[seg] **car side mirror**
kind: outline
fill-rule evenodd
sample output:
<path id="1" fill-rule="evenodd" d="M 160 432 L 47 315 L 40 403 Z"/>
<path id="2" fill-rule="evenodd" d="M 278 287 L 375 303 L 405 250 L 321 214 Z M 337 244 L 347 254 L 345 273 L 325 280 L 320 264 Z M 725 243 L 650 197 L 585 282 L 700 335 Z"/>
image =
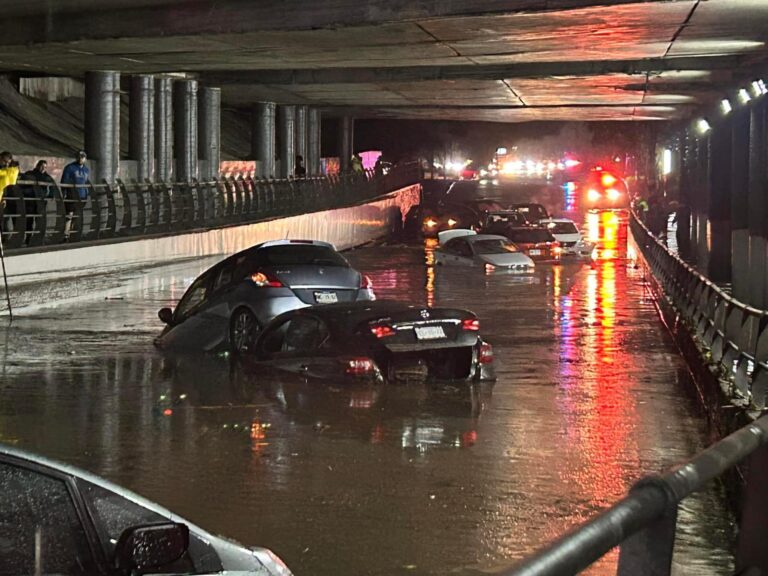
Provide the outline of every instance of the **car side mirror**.
<path id="1" fill-rule="evenodd" d="M 158 316 L 161 321 L 166 324 L 171 324 L 173 317 L 173 312 L 171 308 L 165 308 L 159 309 Z"/>
<path id="2" fill-rule="evenodd" d="M 143 572 L 162 568 L 176 561 L 187 551 L 189 544 L 189 528 L 184 524 L 168 522 L 166 523 L 129 527 L 121 534 L 115 549 L 115 567 L 123 573 L 129 574 L 135 571 Z"/>

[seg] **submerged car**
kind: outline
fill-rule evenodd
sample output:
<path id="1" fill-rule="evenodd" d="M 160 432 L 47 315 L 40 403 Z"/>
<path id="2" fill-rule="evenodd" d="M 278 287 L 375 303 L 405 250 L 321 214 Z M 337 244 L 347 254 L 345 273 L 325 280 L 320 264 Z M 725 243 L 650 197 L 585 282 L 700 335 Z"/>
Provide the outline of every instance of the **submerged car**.
<path id="1" fill-rule="evenodd" d="M 543 205 L 538 203 L 517 203 L 509 206 L 509 210 L 514 210 L 523 215 L 529 224 L 534 224 L 541 219 L 545 219 L 550 217 L 549 213 Z"/>
<path id="2" fill-rule="evenodd" d="M 466 380 L 475 381 L 495 379 L 492 347 L 479 336 L 480 322 L 474 314 L 465 310 L 446 308 L 434 308 L 387 301 L 319 306 L 291 311 L 276 318 L 263 330 L 252 351 L 242 357 L 246 369 L 261 375 L 266 367 L 294 373 L 304 378 L 315 378 L 336 382 L 401 382 L 435 380 Z"/>
<path id="3" fill-rule="evenodd" d="M 260 331 L 269 321 L 283 312 L 307 306 L 345 302 L 367 301 L 375 299 L 370 279 L 352 268 L 344 257 L 330 243 L 308 240 L 280 240 L 262 243 L 229 257 L 206 271 L 192 283 L 175 309 L 165 308 L 159 311 L 159 317 L 167 326 L 155 342 L 158 347 L 171 350 L 229 350 L 240 354 L 251 347 Z"/>
<path id="4" fill-rule="evenodd" d="M 516 210 L 496 210 L 485 213 L 480 229 L 483 233 L 492 234 L 503 234 L 506 229 L 512 227 L 522 227 L 530 225 L 525 216 Z"/>
<path id="5" fill-rule="evenodd" d="M 501 268 L 519 272 L 532 272 L 535 266 L 533 260 L 522 252 L 503 235 L 479 234 L 471 230 L 453 230 L 439 233 L 439 245 L 434 251 L 435 265 L 483 266 L 490 269 Z"/>
<path id="6" fill-rule="evenodd" d="M 562 218 L 551 218 L 538 221 L 538 225 L 548 230 L 555 238 L 561 246 L 563 255 L 571 255 L 583 257 L 588 257 L 591 255 L 595 245 L 584 238 L 573 220 Z"/>
<path id="7" fill-rule="evenodd" d="M 561 256 L 562 250 L 558 242 L 555 238 L 546 228 L 529 226 L 530 227 L 512 227 L 504 229 L 504 235 L 524 253 L 536 262 L 541 261 L 551 261 L 558 262 Z"/>
<path id="8" fill-rule="evenodd" d="M 14 447 L 0 444 L 0 545 L 1 573 L 6 574 L 63 574 L 74 576 L 137 574 L 233 574 L 269 576 L 290 576 L 291 572 L 277 556 L 266 548 L 248 548 L 209 533 L 160 506 L 97 476 Z"/>

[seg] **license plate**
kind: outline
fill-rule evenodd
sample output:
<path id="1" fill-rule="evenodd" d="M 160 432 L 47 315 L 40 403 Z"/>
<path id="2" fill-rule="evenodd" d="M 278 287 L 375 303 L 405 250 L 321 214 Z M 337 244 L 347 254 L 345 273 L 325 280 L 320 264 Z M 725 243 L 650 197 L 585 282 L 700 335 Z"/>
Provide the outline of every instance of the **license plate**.
<path id="1" fill-rule="evenodd" d="M 421 340 L 446 338 L 446 335 L 442 326 L 429 326 L 425 327 L 416 327 L 415 330 L 416 337 Z"/>
<path id="2" fill-rule="evenodd" d="M 537 249 L 531 249 L 529 252 L 530 255 L 541 255 L 541 250 Z"/>
<path id="3" fill-rule="evenodd" d="M 316 302 L 319 304 L 330 304 L 338 302 L 338 298 L 336 292 L 315 292 L 314 294 Z"/>

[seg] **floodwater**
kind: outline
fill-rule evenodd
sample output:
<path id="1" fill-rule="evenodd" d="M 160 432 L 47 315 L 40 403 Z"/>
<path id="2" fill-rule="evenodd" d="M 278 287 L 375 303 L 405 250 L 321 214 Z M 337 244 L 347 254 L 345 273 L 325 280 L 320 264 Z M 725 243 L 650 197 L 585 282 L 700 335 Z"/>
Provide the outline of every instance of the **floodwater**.
<path id="1" fill-rule="evenodd" d="M 687 460 L 708 443 L 705 424 L 684 392 L 685 369 L 663 329 L 638 270 L 622 261 L 539 267 L 534 277 L 432 268 L 429 246 L 373 246 L 347 253 L 352 264 L 372 278 L 379 297 L 470 308 L 480 316 L 483 336 L 495 346 L 499 381 L 488 386 L 389 386 L 353 389 L 292 381 L 264 381 L 231 371 L 225 358 L 165 358 L 151 346 L 160 328 L 156 310 L 177 300 L 191 280 L 216 259 L 137 273 L 99 298 L 35 311 L 0 329 L 0 439 L 93 471 L 166 506 L 211 531 L 276 551 L 298 576 L 484 574 L 500 570 L 621 497 L 637 479 Z M 687 500 L 681 508 L 675 556 L 675 574 L 731 574 L 731 521 L 719 492 L 713 490 Z M 591 574 L 615 574 L 615 553 L 589 570 Z"/>

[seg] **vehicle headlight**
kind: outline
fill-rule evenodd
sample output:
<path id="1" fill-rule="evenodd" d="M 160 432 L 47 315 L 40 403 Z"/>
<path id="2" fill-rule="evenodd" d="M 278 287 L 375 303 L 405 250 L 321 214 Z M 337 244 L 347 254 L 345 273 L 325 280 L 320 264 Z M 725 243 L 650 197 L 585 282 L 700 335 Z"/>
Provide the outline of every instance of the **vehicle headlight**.
<path id="1" fill-rule="evenodd" d="M 449 218 L 447 222 L 449 226 L 453 227 L 454 226 L 459 222 L 452 218 Z"/>
<path id="2" fill-rule="evenodd" d="M 590 202 L 594 202 L 598 201 L 601 197 L 600 192 L 595 189 L 589 189 L 587 193 L 587 198 Z"/>
<path id="3" fill-rule="evenodd" d="M 429 228 L 433 228 L 437 226 L 438 222 L 432 218 L 429 218 L 424 221 L 424 225 Z"/>

